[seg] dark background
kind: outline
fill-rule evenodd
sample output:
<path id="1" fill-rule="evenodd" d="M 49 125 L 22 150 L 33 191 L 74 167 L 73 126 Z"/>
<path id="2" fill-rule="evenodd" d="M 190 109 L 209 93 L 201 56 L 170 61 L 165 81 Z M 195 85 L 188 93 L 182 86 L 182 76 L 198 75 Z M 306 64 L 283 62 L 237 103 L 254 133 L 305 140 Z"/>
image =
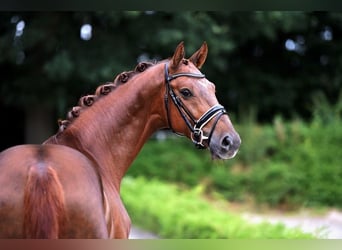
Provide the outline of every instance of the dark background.
<path id="1" fill-rule="evenodd" d="M 332 105 L 337 102 L 340 93 L 342 57 L 342 14 L 331 12 L 269 11 L 228 12 L 186 11 L 170 12 L 154 11 L 66 12 L 48 12 L 0 12 L 0 103 L 1 121 L 0 126 L 1 136 L 0 149 L 23 143 L 39 143 L 57 131 L 57 118 L 64 118 L 69 108 L 76 104 L 80 96 L 94 92 L 96 86 L 113 79 L 120 72 L 134 68 L 139 60 L 159 60 L 171 56 L 178 43 L 184 40 L 188 57 L 205 41 L 209 44 L 209 55 L 202 71 L 217 87 L 217 96 L 221 103 L 226 106 L 234 120 L 238 122 L 252 114 L 259 123 L 269 123 L 277 114 L 287 119 L 300 118 L 307 120 L 312 118 L 312 106 L 316 96 L 323 94 Z M 91 25 L 91 34 L 82 38 L 81 31 L 85 24 Z"/>

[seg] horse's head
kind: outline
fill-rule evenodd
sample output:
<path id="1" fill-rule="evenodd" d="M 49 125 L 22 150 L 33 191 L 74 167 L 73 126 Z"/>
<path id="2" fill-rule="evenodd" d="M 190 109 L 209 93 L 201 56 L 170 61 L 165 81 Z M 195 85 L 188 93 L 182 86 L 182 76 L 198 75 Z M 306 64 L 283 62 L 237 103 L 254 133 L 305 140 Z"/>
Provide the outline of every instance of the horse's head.
<path id="1" fill-rule="evenodd" d="M 199 70 L 206 60 L 208 49 L 206 42 L 188 59 L 184 59 L 185 53 L 183 42 L 177 47 L 172 57 L 165 65 L 165 78 L 166 86 L 165 103 L 169 126 L 176 133 L 183 134 L 192 139 L 192 140 L 198 148 L 209 148 L 213 158 L 224 159 L 228 159 L 235 156 L 239 148 L 241 141 L 238 133 L 236 132 L 224 107 L 219 104 L 215 94 L 215 85 L 207 79 Z"/>

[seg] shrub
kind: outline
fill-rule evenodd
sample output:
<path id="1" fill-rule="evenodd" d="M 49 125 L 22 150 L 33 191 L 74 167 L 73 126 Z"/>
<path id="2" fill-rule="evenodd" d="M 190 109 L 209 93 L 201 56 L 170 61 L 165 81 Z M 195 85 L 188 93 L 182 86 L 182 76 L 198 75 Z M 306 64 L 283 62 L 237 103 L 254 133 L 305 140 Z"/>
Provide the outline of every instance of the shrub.
<path id="1" fill-rule="evenodd" d="M 290 166 L 282 162 L 263 162 L 265 163 L 256 165 L 252 172 L 250 176 L 250 187 L 249 192 L 253 194 L 256 199 L 257 203 L 266 203 L 272 206 L 284 206 L 288 209 L 291 208 L 295 208 L 303 204 L 303 197 L 305 197 L 304 191 L 302 187 L 306 177 L 297 172 L 299 171 L 294 171 Z"/>

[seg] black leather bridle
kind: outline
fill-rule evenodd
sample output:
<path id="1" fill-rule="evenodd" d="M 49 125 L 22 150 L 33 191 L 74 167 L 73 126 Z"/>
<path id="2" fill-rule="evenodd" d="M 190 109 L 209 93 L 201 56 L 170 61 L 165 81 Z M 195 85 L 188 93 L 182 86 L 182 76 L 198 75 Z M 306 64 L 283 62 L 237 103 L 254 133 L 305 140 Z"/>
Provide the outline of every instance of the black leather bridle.
<path id="1" fill-rule="evenodd" d="M 172 100 L 186 124 L 191 132 L 191 138 L 193 142 L 197 148 L 202 149 L 207 148 L 203 143 L 204 139 L 208 141 L 207 145 L 209 145 L 213 133 L 219 120 L 222 115 L 227 115 L 225 108 L 221 105 L 217 104 L 212 107 L 207 111 L 197 120 L 181 101 L 180 97 L 176 95 L 170 84 L 171 81 L 177 78 L 182 76 L 198 78 L 205 78 L 205 74 L 185 73 L 180 73 L 169 75 L 168 70 L 168 62 L 165 65 L 165 76 L 166 90 L 164 98 L 167 115 L 168 123 L 171 130 L 176 134 L 181 135 L 173 129 L 170 116 L 169 105 L 168 97 L 170 96 Z M 215 116 L 216 118 L 213 124 L 210 132 L 208 136 L 205 136 L 202 129 L 211 121 Z"/>

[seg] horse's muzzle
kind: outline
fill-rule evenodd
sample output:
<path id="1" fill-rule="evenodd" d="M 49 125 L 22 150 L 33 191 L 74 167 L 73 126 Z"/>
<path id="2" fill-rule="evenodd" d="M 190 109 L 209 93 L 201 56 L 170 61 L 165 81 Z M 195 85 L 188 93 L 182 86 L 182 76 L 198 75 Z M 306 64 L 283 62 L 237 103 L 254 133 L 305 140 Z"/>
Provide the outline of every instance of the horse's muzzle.
<path id="1" fill-rule="evenodd" d="M 213 138 L 212 142 L 210 144 L 210 149 L 213 159 L 230 159 L 234 157 L 237 153 L 239 149 L 241 142 L 240 136 L 235 132 L 231 134 L 227 134 L 219 138 Z"/>

